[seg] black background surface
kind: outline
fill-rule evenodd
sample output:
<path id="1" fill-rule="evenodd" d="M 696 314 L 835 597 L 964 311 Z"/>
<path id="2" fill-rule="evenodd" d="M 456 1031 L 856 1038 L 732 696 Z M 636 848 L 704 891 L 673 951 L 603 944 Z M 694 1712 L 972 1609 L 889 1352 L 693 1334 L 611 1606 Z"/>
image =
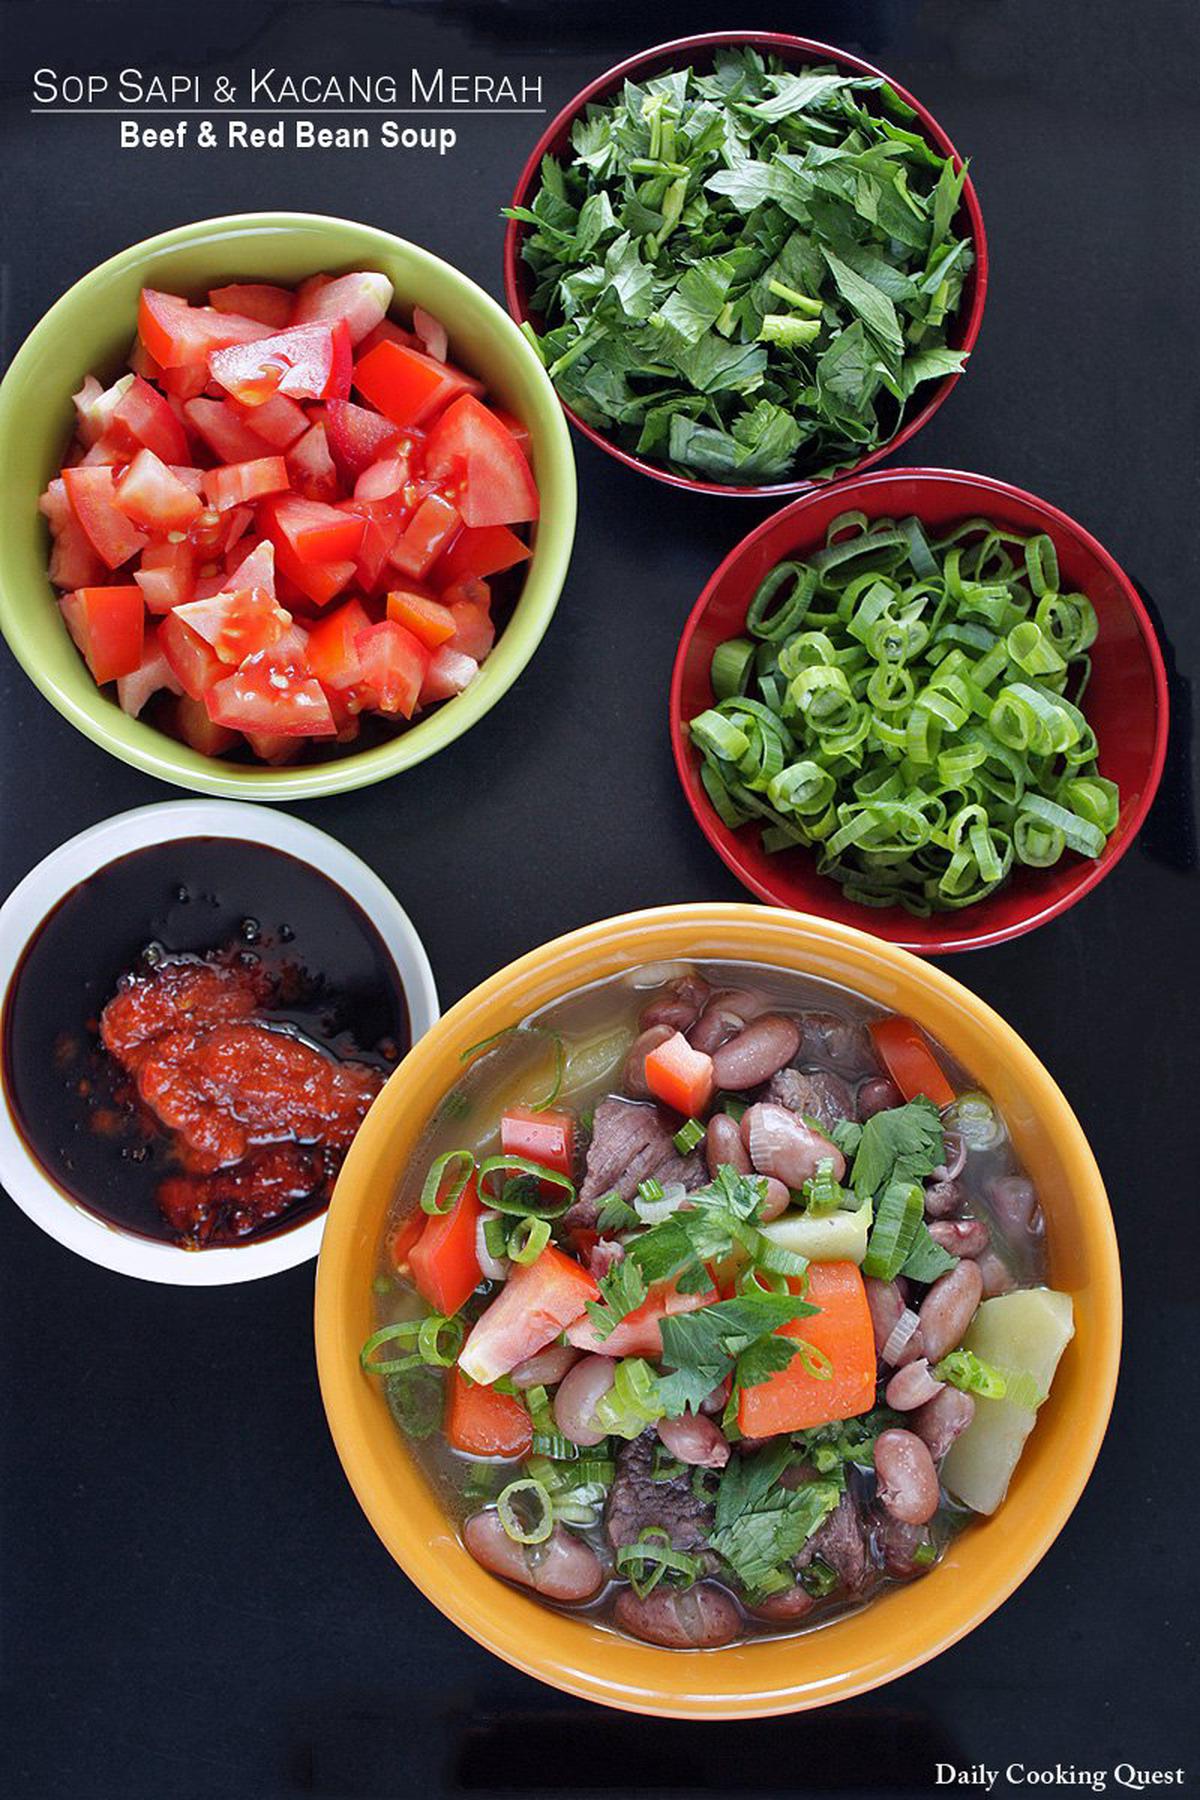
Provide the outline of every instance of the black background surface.
<path id="1" fill-rule="evenodd" d="M 273 1800 L 273 1796 L 582 1791 L 877 1794 L 932 1787 L 934 1763 L 1173 1767 L 1194 1760 L 1195 1531 L 1173 1497 L 1195 1506 L 1195 1354 L 1195 867 L 1187 685 L 1198 643 L 1196 522 L 1197 18 L 1191 0 L 976 0 L 726 4 L 297 4 L 10 0 L 5 6 L 3 358 L 67 284 L 125 244 L 185 220 L 254 207 L 293 207 L 358 217 L 419 241 L 500 295 L 501 207 L 541 121 L 467 118 L 446 160 L 395 153 L 121 153 L 114 121 L 31 118 L 30 77 L 37 66 L 361 71 L 442 62 L 450 69 L 541 73 L 551 113 L 597 72 L 649 43 L 701 28 L 789 28 L 866 54 L 919 94 L 973 162 L 994 263 L 987 312 L 972 370 L 906 460 L 989 472 L 1045 495 L 1097 533 L 1157 607 L 1175 672 L 1172 764 L 1142 840 L 1097 894 L 1031 938 L 950 965 L 1021 1031 L 1063 1085 L 1097 1151 L 1117 1216 L 1127 1285 L 1126 1348 L 1114 1420 L 1091 1485 L 1061 1539 L 1015 1597 L 957 1648 L 888 1689 L 815 1715 L 746 1726 L 657 1724 L 575 1703 L 509 1670 L 456 1631 L 406 1583 L 359 1513 L 328 1439 L 312 1367 L 312 1265 L 262 1283 L 207 1292 L 157 1288 L 98 1270 L 61 1249 L 9 1204 L 1 1208 L 4 1728 L 0 1791 L 23 1800 Z M 576 441 L 582 505 L 573 569 L 551 632 L 518 686 L 465 740 L 393 783 L 294 810 L 345 840 L 392 884 L 427 942 L 445 1005 L 519 952 L 578 924 L 648 903 L 741 896 L 688 816 L 669 761 L 666 685 L 679 627 L 708 573 L 765 509 L 668 492 Z M 1 652 L 2 892 L 69 835 L 112 812 L 174 795 L 85 742 Z"/>

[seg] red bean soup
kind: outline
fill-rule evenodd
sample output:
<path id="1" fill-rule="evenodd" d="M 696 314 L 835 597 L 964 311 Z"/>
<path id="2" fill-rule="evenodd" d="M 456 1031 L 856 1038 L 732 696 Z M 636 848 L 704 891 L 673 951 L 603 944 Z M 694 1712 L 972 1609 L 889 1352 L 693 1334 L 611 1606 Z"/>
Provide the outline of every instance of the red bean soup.
<path id="1" fill-rule="evenodd" d="M 476 1048 L 430 1122 L 390 1214 L 375 1282 L 378 1324 L 361 1356 L 473 1557 L 499 1578 L 658 1646 L 698 1650 L 819 1625 L 936 1565 L 955 1533 L 998 1508 L 1072 1330 L 1070 1297 L 1047 1288 L 1043 1214 L 995 1107 L 951 1057 L 910 1022 L 826 981 L 744 963 L 647 965 L 573 994 Z"/>

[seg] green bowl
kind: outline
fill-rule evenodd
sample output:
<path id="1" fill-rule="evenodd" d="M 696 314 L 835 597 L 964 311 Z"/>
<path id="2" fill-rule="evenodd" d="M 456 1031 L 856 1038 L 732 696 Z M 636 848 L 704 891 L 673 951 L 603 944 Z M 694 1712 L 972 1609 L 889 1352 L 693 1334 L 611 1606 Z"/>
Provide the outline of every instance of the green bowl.
<path id="1" fill-rule="evenodd" d="M 501 307 L 461 272 L 410 243 L 365 224 L 303 213 L 241 214 L 185 225 L 132 246 L 85 275 L 44 316 L 19 351 L 0 386 L 0 465 L 6 474 L 0 497 L 0 628 L 16 656 L 45 697 L 85 735 L 125 762 L 186 789 L 233 798 L 286 801 L 342 792 L 377 781 L 419 763 L 463 734 L 495 704 L 523 671 L 548 627 L 567 573 L 576 520 L 576 480 L 569 434 L 557 397 L 536 354 Z M 144 284 L 200 297 L 210 287 L 239 280 L 294 284 L 317 272 L 339 273 L 364 268 L 383 271 L 392 279 L 400 310 L 419 303 L 446 326 L 455 354 L 529 430 L 542 508 L 523 590 L 508 626 L 468 689 L 386 743 L 323 763 L 280 769 L 244 767 L 207 757 L 127 714 L 94 682 L 67 633 L 48 576 L 49 537 L 36 502 L 57 471 L 73 427 L 72 394 L 90 371 L 112 379 L 119 371 L 135 338 L 138 294 Z"/>

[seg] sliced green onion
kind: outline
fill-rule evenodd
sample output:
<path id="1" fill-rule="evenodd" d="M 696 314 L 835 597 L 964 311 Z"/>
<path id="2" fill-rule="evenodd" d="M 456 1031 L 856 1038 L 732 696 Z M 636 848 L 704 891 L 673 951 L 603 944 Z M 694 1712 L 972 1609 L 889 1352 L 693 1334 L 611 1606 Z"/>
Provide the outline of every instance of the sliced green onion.
<path id="1" fill-rule="evenodd" d="M 753 667 L 756 647 L 749 639 L 739 638 L 725 641 L 719 645 L 713 655 L 710 672 L 710 679 L 714 695 L 719 701 L 742 694 Z"/>
<path id="2" fill-rule="evenodd" d="M 562 1037 L 559 1033 L 538 1025 L 517 1025 L 505 1027 L 462 1051 L 460 1060 L 468 1064 L 493 1048 L 503 1040 L 518 1037 L 542 1037 L 550 1039 L 555 1052 L 555 1072 L 552 1086 L 549 1092 L 539 1100 L 527 1103 L 530 1110 L 537 1112 L 544 1111 L 553 1105 L 561 1089 L 565 1068 L 565 1054 Z"/>
<path id="3" fill-rule="evenodd" d="M 577 1461 L 580 1456 L 580 1448 L 570 1440 L 555 1432 L 542 1432 L 534 1430 L 532 1442 L 532 1451 L 534 1455 L 556 1461 Z"/>
<path id="4" fill-rule="evenodd" d="M 550 1241 L 551 1229 L 547 1219 L 527 1215 L 519 1219 L 510 1232 L 507 1239 L 508 1255 L 514 1263 L 526 1267 L 537 1261 Z"/>
<path id="5" fill-rule="evenodd" d="M 539 1481 L 529 1478 L 522 1478 L 507 1485 L 497 1498 L 497 1512 L 506 1535 L 514 1542 L 524 1545 L 542 1543 L 550 1537 L 554 1524 L 554 1510 L 550 1495 Z"/>
<path id="6" fill-rule="evenodd" d="M 452 1211 L 475 1171 L 475 1157 L 465 1149 L 450 1150 L 434 1160 L 428 1171 L 420 1194 L 420 1205 L 428 1215 L 443 1215 Z M 448 1184 L 443 1192 L 441 1183 L 448 1170 L 450 1172 Z"/>
<path id="7" fill-rule="evenodd" d="M 862 1268 L 864 1276 L 886 1281 L 893 1280 L 902 1267 L 911 1249 L 924 1215 L 923 1189 L 916 1183 L 893 1181 L 885 1189 L 879 1200 Z"/>
<path id="8" fill-rule="evenodd" d="M 612 1388 L 598 1401 L 593 1411 L 595 1422 L 606 1432 L 631 1440 L 664 1415 L 664 1406 L 659 1398 L 657 1377 L 648 1362 L 640 1358 L 625 1358 L 617 1364 Z"/>
<path id="9" fill-rule="evenodd" d="M 668 1575 L 678 1577 L 681 1585 L 690 1586 L 699 1576 L 701 1567 L 699 1559 L 674 1548 L 665 1527 L 649 1526 L 643 1529 L 635 1543 L 623 1545 L 617 1548 L 614 1561 L 618 1572 L 627 1578 L 639 1598 L 644 1598 Z"/>
<path id="10" fill-rule="evenodd" d="M 931 1542 L 925 1542 L 917 1546 L 912 1553 L 912 1561 L 915 1566 L 921 1568 L 927 1568 L 932 1566 L 937 1562 L 939 1553 L 936 1545 Z"/>
<path id="11" fill-rule="evenodd" d="M 836 1570 L 822 1558 L 815 1556 L 801 1572 L 800 1579 L 806 1591 L 815 1598 L 820 1599 L 828 1597 L 838 1587 L 840 1578 Z"/>
<path id="12" fill-rule="evenodd" d="M 652 1177 L 639 1182 L 637 1190 L 638 1197 L 647 1204 L 654 1204 L 661 1201 L 665 1196 L 665 1190 L 660 1182 Z"/>
<path id="13" fill-rule="evenodd" d="M 523 1157 L 501 1153 L 484 1159 L 478 1166 L 477 1183 L 480 1198 L 497 1211 L 517 1216 L 554 1219 L 562 1215 L 575 1198 L 575 1186 L 568 1176 Z M 493 1177 L 504 1173 L 515 1175 L 516 1179 L 503 1182 L 498 1193 L 491 1184 Z M 545 1185 L 558 1191 L 553 1199 L 544 1193 Z"/>
<path id="14" fill-rule="evenodd" d="M 695 1118 L 691 1118 L 674 1135 L 673 1142 L 680 1155 L 687 1156 L 703 1142 L 706 1136 L 706 1126 Z"/>
<path id="15" fill-rule="evenodd" d="M 933 1372 L 935 1378 L 964 1391 L 986 1398 L 997 1399 L 1004 1398 L 1008 1390 L 1008 1383 L 1004 1374 L 981 1359 L 974 1353 L 964 1348 L 952 1352 L 935 1365 Z"/>
<path id="16" fill-rule="evenodd" d="M 381 1360 L 375 1360 L 375 1351 L 386 1343 L 402 1343 L 416 1345 L 424 1320 L 412 1319 L 383 1326 L 370 1335 L 360 1350 L 360 1366 L 368 1373 L 384 1376 L 420 1366 L 424 1360 L 414 1347 L 404 1357 Z"/>
<path id="17" fill-rule="evenodd" d="M 455 1365 L 466 1335 L 465 1323 L 459 1315 L 447 1316 L 433 1313 L 421 1321 L 417 1342 L 418 1352 L 422 1361 L 428 1366 L 445 1368 Z"/>
<path id="18" fill-rule="evenodd" d="M 506 1230 L 503 1220 L 497 1217 L 490 1217 L 484 1220 L 483 1229 L 484 1246 L 489 1256 L 501 1263 L 509 1254 Z"/>

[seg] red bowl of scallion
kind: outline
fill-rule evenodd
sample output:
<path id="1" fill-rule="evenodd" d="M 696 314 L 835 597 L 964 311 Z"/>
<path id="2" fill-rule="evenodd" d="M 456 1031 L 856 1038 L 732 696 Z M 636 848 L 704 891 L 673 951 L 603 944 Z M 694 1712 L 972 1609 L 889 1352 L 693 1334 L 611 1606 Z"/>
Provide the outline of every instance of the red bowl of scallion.
<path id="1" fill-rule="evenodd" d="M 920 953 L 939 954 L 1001 943 L 1056 918 L 1098 885 L 1126 852 L 1146 817 L 1161 777 L 1169 730 L 1164 662 L 1149 617 L 1129 578 L 1089 532 L 1046 501 L 986 476 L 927 468 L 872 473 L 802 498 L 750 533 L 716 571 L 691 613 L 677 651 L 670 696 L 672 746 L 685 795 L 711 845 L 747 888 L 772 904 L 844 921 Z"/>
<path id="2" fill-rule="evenodd" d="M 526 162 L 507 213 L 505 288 L 509 310 L 538 350 L 568 415 L 583 434 L 627 466 L 674 486 L 706 493 L 755 497 L 795 494 L 873 465 L 913 436 L 945 400 L 967 363 L 979 333 L 989 275 L 982 212 L 964 161 L 928 109 L 889 76 L 845 51 L 785 33 L 733 31 L 694 36 L 648 49 L 591 81 L 549 125 Z"/>

